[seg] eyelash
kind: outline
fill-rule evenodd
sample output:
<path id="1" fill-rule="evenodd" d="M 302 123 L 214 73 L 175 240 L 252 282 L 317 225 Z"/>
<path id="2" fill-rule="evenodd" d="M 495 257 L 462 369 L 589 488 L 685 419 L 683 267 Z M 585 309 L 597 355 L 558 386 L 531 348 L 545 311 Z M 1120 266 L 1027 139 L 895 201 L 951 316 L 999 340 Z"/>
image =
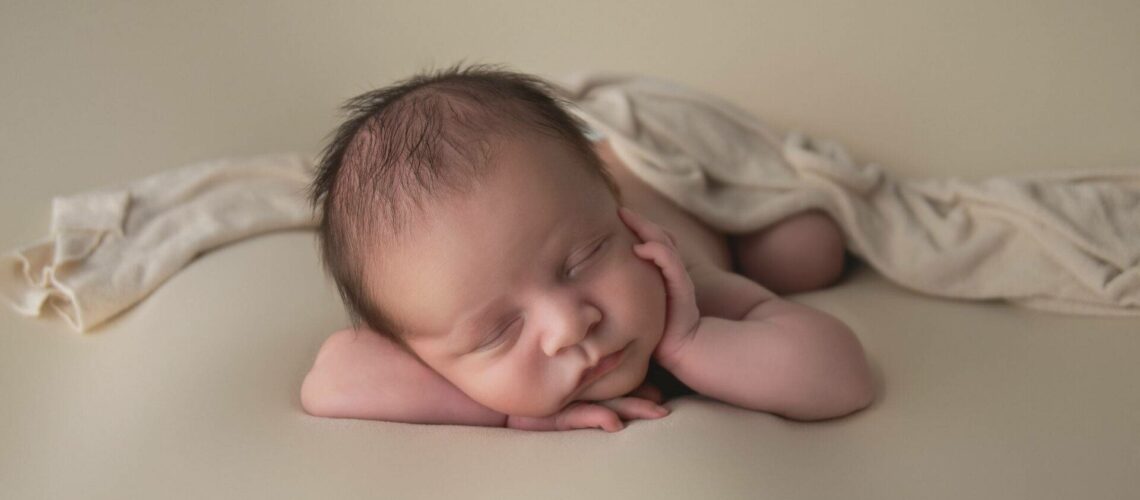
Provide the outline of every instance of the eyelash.
<path id="1" fill-rule="evenodd" d="M 568 278 L 572 274 L 574 270 L 581 266 L 592 259 L 602 248 L 607 242 L 608 238 L 602 240 L 594 246 L 586 257 L 573 267 L 567 270 L 565 274 Z"/>
<path id="2" fill-rule="evenodd" d="M 478 347 L 478 350 L 484 350 L 495 346 L 499 344 L 501 339 L 505 337 L 505 333 L 512 327 L 517 320 L 514 320 L 507 324 L 506 327 L 500 330 L 496 333 L 485 343 Z"/>

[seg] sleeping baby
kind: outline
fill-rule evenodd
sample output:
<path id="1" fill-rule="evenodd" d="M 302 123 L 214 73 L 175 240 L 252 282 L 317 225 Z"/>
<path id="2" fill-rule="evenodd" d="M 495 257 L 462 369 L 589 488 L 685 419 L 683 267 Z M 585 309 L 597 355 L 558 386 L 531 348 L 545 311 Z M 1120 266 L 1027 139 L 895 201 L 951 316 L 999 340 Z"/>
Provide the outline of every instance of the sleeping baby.
<path id="1" fill-rule="evenodd" d="M 354 325 L 327 338 L 301 388 L 302 406 L 311 415 L 420 423 L 481 425 L 531 430 L 622 429 L 626 421 L 664 417 L 668 398 L 695 393 L 741 407 L 799 420 L 840 417 L 868 406 L 875 389 L 861 345 L 847 325 L 825 313 L 777 296 L 829 286 L 843 273 L 845 250 L 840 228 L 824 212 L 802 212 L 751 234 L 720 234 L 639 180 L 616 155 L 606 139 L 590 132 L 544 80 L 486 64 L 429 72 L 353 98 L 344 106 L 349 115 L 323 152 L 308 196 L 320 213 L 318 238 L 323 264 L 333 279 Z"/>

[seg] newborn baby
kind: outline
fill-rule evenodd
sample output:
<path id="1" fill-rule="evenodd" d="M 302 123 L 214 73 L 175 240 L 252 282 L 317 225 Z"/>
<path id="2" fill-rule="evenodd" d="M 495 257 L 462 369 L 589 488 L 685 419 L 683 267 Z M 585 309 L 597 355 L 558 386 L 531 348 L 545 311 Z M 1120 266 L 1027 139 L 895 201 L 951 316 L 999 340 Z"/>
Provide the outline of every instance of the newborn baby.
<path id="1" fill-rule="evenodd" d="M 354 98 L 344 107 L 351 113 L 322 154 L 309 199 L 321 214 L 318 235 L 323 263 L 335 282 L 355 326 L 328 337 L 300 391 L 303 408 L 312 415 L 423 423 L 469 424 L 539 430 L 597 428 L 616 432 L 628 420 L 661 418 L 669 411 L 660 405 L 673 396 L 694 392 L 738 406 L 804 421 L 842 416 L 869 405 L 875 392 L 863 351 L 852 330 L 832 316 L 775 295 L 829 286 L 843 273 L 844 246 L 839 228 L 824 213 L 803 212 L 753 234 L 721 235 L 643 183 L 618 159 L 604 138 L 592 142 L 583 135 L 586 125 L 565 110 L 547 84 L 536 77 L 481 65 L 420 75 Z"/>

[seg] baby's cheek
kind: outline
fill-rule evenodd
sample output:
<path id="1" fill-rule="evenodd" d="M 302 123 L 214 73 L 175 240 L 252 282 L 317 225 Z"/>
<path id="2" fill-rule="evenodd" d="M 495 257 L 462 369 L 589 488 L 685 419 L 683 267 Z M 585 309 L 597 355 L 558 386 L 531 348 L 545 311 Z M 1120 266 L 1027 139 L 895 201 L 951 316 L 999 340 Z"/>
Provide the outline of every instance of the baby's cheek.
<path id="1" fill-rule="evenodd" d="M 664 278 L 659 268 L 654 263 L 640 258 L 633 254 L 631 249 L 630 254 L 632 258 L 625 263 L 623 281 L 626 285 L 624 292 L 631 307 L 643 329 L 651 333 L 659 334 L 663 331 L 666 309 L 666 293 Z"/>
<path id="2" fill-rule="evenodd" d="M 502 360 L 493 367 L 479 373 L 478 377 L 470 381 L 473 386 L 473 394 L 468 395 L 481 404 L 501 413 L 519 416 L 541 417 L 555 413 L 560 409 L 559 404 L 563 395 L 559 392 L 561 387 L 557 380 L 548 379 L 549 374 L 540 367 L 521 360 L 514 360 Z"/>
<path id="3" fill-rule="evenodd" d="M 665 281 L 660 267 L 650 260 L 643 259 L 634 255 L 633 257 L 636 261 L 633 272 L 636 273 L 636 278 L 638 285 L 644 293 L 650 294 L 655 298 L 660 300 L 663 307 L 665 298 Z"/>

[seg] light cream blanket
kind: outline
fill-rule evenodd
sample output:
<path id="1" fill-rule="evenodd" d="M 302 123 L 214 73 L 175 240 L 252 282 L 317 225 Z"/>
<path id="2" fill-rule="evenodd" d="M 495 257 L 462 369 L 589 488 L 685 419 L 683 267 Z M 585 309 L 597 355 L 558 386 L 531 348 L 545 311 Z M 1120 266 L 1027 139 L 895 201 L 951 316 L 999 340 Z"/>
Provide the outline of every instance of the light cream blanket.
<path id="1" fill-rule="evenodd" d="M 617 154 L 648 183 L 713 226 L 729 232 L 748 232 L 810 207 L 825 210 L 844 228 L 849 249 L 895 283 L 938 296 L 978 299 L 1003 298 L 1020 305 L 1057 312 L 1108 315 L 1140 315 L 1140 168 L 1000 177 L 977 182 L 952 179 L 898 180 L 874 165 L 856 165 L 838 143 L 813 140 L 797 132 L 783 134 L 726 101 L 666 81 L 640 77 L 588 73 L 561 82 L 565 96 L 580 107 L 574 111 L 611 140 Z M 89 331 L 147 296 L 197 255 L 224 244 L 269 231 L 316 226 L 303 195 L 312 174 L 312 161 L 295 154 L 241 159 L 225 159 L 163 172 L 124 185 L 54 199 L 50 236 L 0 257 L 0 295 L 20 313 L 38 317 L 47 304 L 78 331 Z"/>
<path id="2" fill-rule="evenodd" d="M 578 115 L 610 138 L 617 154 L 646 182 L 706 222 L 729 233 L 757 229 L 801 210 L 816 208 L 826 211 L 843 227 L 849 249 L 895 283 L 927 294 L 968 299 L 1006 299 L 1019 305 L 1065 313 L 1117 315 L 1140 315 L 1140 169 L 1090 170 L 992 178 L 975 183 L 954 179 L 898 180 L 874 164 L 856 165 L 839 143 L 813 140 L 798 132 L 784 134 L 727 101 L 661 79 L 585 73 L 562 82 L 567 97 L 581 108 Z"/>

